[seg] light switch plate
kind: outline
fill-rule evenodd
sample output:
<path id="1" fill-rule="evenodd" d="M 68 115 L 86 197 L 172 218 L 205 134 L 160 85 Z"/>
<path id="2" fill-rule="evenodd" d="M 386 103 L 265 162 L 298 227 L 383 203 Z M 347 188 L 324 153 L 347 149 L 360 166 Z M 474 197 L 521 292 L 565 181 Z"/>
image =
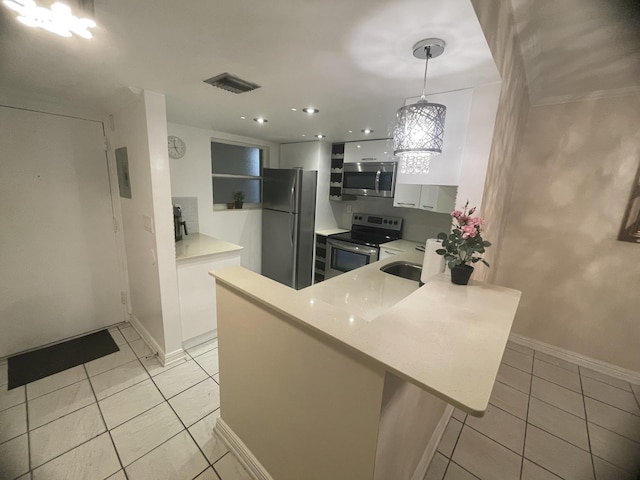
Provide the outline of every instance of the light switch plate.
<path id="1" fill-rule="evenodd" d="M 352 212 L 352 205 L 347 205 L 346 208 L 347 213 L 351 214 Z"/>
<path id="2" fill-rule="evenodd" d="M 146 215 L 143 215 L 144 223 L 144 229 L 149 232 L 151 233 L 155 233 L 153 231 L 153 222 L 151 217 Z"/>

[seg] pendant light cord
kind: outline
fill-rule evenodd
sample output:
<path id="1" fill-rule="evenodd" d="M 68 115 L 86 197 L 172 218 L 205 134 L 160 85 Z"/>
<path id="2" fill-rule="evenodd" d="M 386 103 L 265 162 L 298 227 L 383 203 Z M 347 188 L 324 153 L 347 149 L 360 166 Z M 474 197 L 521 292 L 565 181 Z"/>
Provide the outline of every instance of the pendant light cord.
<path id="1" fill-rule="evenodd" d="M 426 45 L 428 46 L 425 46 L 426 55 L 425 68 L 424 74 L 423 87 L 421 99 L 424 100 L 426 99 L 425 95 L 426 87 L 427 69 L 428 67 L 428 61 L 431 55 L 430 50 L 431 52 L 431 46 Z"/>

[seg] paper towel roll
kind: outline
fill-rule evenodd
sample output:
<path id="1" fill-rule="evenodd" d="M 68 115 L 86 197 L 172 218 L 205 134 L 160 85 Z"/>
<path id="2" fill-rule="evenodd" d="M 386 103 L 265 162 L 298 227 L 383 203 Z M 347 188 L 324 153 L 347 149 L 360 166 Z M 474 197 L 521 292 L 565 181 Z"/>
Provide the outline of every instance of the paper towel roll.
<path id="1" fill-rule="evenodd" d="M 445 268 L 445 262 L 444 257 L 435 253 L 437 249 L 442 248 L 442 242 L 436 239 L 427 239 L 425 247 L 425 251 L 423 261 L 421 277 L 421 282 L 425 283 L 433 276 L 444 272 Z"/>

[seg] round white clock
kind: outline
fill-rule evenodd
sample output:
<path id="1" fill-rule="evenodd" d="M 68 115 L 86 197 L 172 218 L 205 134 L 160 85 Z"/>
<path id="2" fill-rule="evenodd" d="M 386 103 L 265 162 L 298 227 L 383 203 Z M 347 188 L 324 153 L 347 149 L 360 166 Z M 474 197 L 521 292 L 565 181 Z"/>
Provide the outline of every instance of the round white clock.
<path id="1" fill-rule="evenodd" d="M 171 159 L 177 159 L 181 158 L 185 155 L 186 151 L 186 145 L 182 139 L 176 136 L 168 136 L 168 152 Z"/>

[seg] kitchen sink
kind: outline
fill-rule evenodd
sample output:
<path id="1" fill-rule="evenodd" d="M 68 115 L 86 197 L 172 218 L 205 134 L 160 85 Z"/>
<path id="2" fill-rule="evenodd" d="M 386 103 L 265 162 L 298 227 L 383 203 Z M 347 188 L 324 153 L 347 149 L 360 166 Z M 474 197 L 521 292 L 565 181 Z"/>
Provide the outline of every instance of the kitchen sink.
<path id="1" fill-rule="evenodd" d="M 419 281 L 421 276 L 422 266 L 419 264 L 411 262 L 396 261 L 385 265 L 380 268 L 380 270 L 386 273 L 407 279 L 415 281 Z"/>

